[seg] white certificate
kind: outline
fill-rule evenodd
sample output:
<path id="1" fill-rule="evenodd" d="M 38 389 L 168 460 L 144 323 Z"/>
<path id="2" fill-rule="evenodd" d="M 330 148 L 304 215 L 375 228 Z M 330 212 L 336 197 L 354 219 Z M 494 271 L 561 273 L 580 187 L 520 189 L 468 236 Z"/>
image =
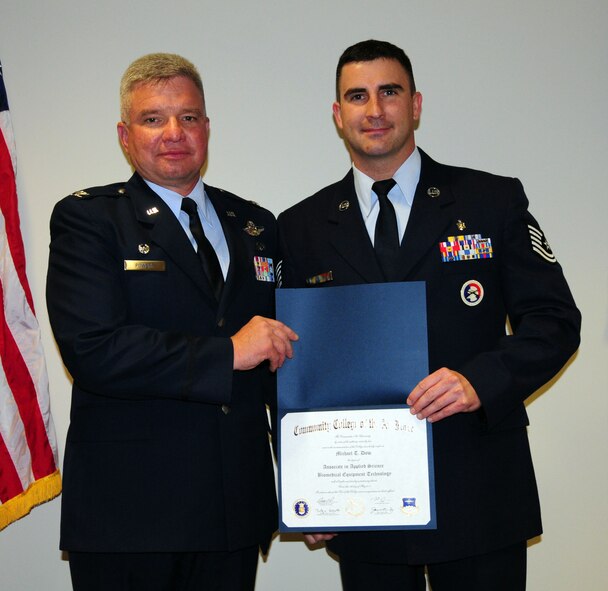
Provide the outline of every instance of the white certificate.
<path id="1" fill-rule="evenodd" d="M 279 471 L 280 489 L 280 531 L 326 531 L 383 529 L 431 529 L 436 527 L 432 454 L 432 440 L 428 423 L 411 415 L 407 406 L 288 412 L 281 418 Z"/>

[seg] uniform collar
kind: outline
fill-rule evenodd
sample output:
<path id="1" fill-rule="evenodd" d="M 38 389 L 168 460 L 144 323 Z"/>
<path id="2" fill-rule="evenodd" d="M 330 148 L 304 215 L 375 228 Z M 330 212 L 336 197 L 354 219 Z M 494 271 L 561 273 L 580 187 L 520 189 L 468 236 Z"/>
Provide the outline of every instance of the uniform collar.
<path id="1" fill-rule="evenodd" d="M 144 182 L 160 197 L 171 210 L 176 217 L 179 218 L 183 196 L 176 192 L 162 186 L 156 184 L 144 178 Z M 187 196 L 195 201 L 199 211 L 199 215 L 203 217 L 205 222 L 210 223 L 208 211 L 208 199 L 205 193 L 205 186 L 200 176 L 198 181 L 191 193 Z"/>
<path id="2" fill-rule="evenodd" d="M 391 200 L 396 199 L 404 199 L 408 207 L 411 207 L 416 189 L 419 181 L 421 170 L 421 158 L 419 150 L 415 148 L 411 155 L 406 159 L 393 176 L 402 195 L 399 195 L 399 191 L 395 191 L 395 194 L 391 193 Z M 377 201 L 377 197 L 372 191 L 372 187 L 374 180 L 361 171 L 353 164 L 354 185 L 363 218 L 366 220 Z"/>

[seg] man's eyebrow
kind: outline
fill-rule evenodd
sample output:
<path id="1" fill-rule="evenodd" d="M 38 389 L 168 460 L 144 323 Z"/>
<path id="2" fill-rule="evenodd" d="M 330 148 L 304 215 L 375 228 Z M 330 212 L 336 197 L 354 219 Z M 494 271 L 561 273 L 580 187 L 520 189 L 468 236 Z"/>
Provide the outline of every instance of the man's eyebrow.
<path id="1" fill-rule="evenodd" d="M 345 97 L 349 96 L 353 94 L 359 94 L 367 92 L 367 88 L 350 88 L 352 89 L 347 89 L 344 93 Z"/>
<path id="2" fill-rule="evenodd" d="M 382 91 L 387 90 L 403 90 L 403 86 L 398 83 L 386 83 L 388 84 L 383 84 L 378 87 L 378 90 Z M 357 94 L 361 94 L 369 92 L 367 88 L 363 87 L 358 88 L 352 88 L 345 91 L 344 97 L 348 97 Z"/>
<path id="3" fill-rule="evenodd" d="M 142 117 L 146 117 L 152 115 L 158 114 L 159 113 L 159 109 L 148 109 L 138 113 L 138 116 Z"/>
<path id="4" fill-rule="evenodd" d="M 146 117 L 160 114 L 164 113 L 162 108 L 149 108 L 151 109 L 146 109 L 137 114 L 140 117 Z M 203 115 L 204 111 L 199 107 L 187 107 L 180 108 L 178 112 L 181 114 L 187 113 L 192 114 Z"/>
<path id="5" fill-rule="evenodd" d="M 386 84 L 379 86 L 379 90 L 392 90 L 394 89 L 403 90 L 403 86 L 401 84 L 395 83 L 388 83 L 390 84 Z"/>

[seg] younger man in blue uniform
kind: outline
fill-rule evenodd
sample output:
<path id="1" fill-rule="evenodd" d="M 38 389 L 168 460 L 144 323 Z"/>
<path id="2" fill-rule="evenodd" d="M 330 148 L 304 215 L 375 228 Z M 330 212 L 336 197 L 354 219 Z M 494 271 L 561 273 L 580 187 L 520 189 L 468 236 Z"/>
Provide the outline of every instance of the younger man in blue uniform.
<path id="1" fill-rule="evenodd" d="M 425 590 L 424 565 L 434 591 L 520 591 L 526 587 L 526 540 L 541 534 L 540 507 L 526 431 L 528 420 L 523 401 L 558 372 L 579 346 L 580 317 L 560 267 L 528 205 L 521 183 L 516 179 L 439 164 L 415 146 L 414 131 L 421 114 L 422 98 L 415 85 L 410 61 L 401 49 L 387 42 L 368 40 L 348 48 L 339 59 L 336 81 L 337 97 L 332 109 L 354 165 L 345 177 L 279 215 L 283 286 L 313 288 L 388 281 L 426 281 L 430 375 L 403 397 L 417 418 L 433 423 L 437 529 L 420 531 L 354 532 L 305 536 L 311 542 L 328 540 L 328 546 L 339 556 L 343 588 L 348 591 L 388 588 L 398 590 Z M 328 279 L 324 282 L 306 281 L 316 276 Z M 504 331 L 508 318 L 513 334 Z"/>

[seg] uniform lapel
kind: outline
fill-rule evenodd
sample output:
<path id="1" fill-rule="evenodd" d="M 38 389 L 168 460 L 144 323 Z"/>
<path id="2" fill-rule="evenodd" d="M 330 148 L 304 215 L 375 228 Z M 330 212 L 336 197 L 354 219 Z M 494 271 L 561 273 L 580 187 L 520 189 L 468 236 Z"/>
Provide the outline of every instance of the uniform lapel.
<path id="1" fill-rule="evenodd" d="M 210 305 L 217 305 L 210 286 L 198 257 L 179 222 L 166 204 L 143 180 L 136 172 L 131 178 L 124 188 L 133 202 L 136 216 L 139 222 L 149 228 L 151 238 L 184 273 L 189 277 L 209 301 Z"/>
<path id="2" fill-rule="evenodd" d="M 340 255 L 366 282 L 373 283 L 385 281 L 377 261 L 373 247 L 363 221 L 354 185 L 352 168 L 344 179 L 334 185 L 334 191 L 328 200 L 328 220 L 333 230 L 329 239 L 333 246 Z"/>
<path id="3" fill-rule="evenodd" d="M 420 150 L 422 161 L 421 175 L 415 194 L 410 215 L 402 243 L 400 255 L 400 280 L 406 280 L 417 264 L 432 248 L 436 248 L 439 257 L 438 243 L 451 222 L 451 205 L 454 200 L 450 187 L 447 167 L 438 164 Z"/>

